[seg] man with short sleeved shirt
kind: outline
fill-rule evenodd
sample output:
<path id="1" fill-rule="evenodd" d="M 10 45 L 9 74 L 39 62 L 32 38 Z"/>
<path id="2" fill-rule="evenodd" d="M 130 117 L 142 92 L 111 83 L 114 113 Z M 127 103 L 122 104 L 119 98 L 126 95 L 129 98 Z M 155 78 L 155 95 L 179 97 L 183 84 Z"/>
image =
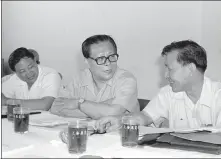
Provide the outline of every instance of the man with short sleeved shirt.
<path id="1" fill-rule="evenodd" d="M 185 40 L 183 41 L 174 42 L 169 45 L 165 46 L 162 52 L 162 56 L 164 57 L 164 62 L 166 69 L 165 76 L 169 83 L 169 85 L 161 89 L 159 93 L 145 108 L 141 113 L 142 119 L 144 125 L 148 125 L 152 123 L 158 128 L 165 120 L 165 119 L 169 121 L 169 127 L 171 128 L 178 129 L 195 128 L 211 126 L 221 126 L 221 83 L 213 81 L 204 75 L 207 67 L 207 57 L 206 52 L 203 47 L 199 45 L 195 42 L 190 40 Z"/>
<path id="2" fill-rule="evenodd" d="M 201 95 L 198 101 L 194 104 L 188 97 L 185 92 L 174 93 L 169 85 L 162 88 L 156 97 L 144 108 L 143 113 L 149 115 L 153 121 L 154 125 L 157 127 L 163 123 L 163 119 L 168 119 L 170 128 L 182 129 L 183 128 L 196 128 L 209 126 L 216 125 L 221 125 L 221 112 L 221 83 L 213 81 L 207 77 L 204 77 L 204 81 Z"/>
<path id="3" fill-rule="evenodd" d="M 169 83 L 170 84 L 160 89 L 159 93 L 153 98 L 143 110 L 142 112 L 132 114 L 134 118 L 136 118 L 140 125 L 160 127 L 163 125 L 173 129 L 193 129 L 201 127 L 221 127 L 221 83 L 219 82 L 213 81 L 204 75 L 207 67 L 207 57 L 205 49 L 195 42 L 190 40 L 184 40 L 182 41 L 174 42 L 164 47 L 162 54 L 166 68 L 165 72 L 165 76 Z M 120 125 L 120 116 L 116 117 L 110 116 L 99 119 L 96 124 L 98 128 L 103 131 L 107 123 L 111 123 L 108 129 L 110 130 L 114 129 Z"/>
<path id="4" fill-rule="evenodd" d="M 96 35 L 86 39 L 82 45 L 82 50 L 85 60 L 89 67 L 89 69 L 82 70 L 78 76 L 75 76 L 71 83 L 65 87 L 60 90 L 60 98 L 56 99 L 51 109 L 52 113 L 61 115 L 65 116 L 76 117 L 89 117 L 95 119 L 105 116 L 110 115 L 117 115 L 132 112 L 139 112 L 139 105 L 137 99 L 137 85 L 135 77 L 129 72 L 118 67 L 117 64 L 118 57 L 116 45 L 114 41 L 110 36 L 106 35 Z M 74 99 L 75 97 L 80 99 Z"/>
<path id="5" fill-rule="evenodd" d="M 60 86 L 61 79 L 57 71 L 53 69 L 39 65 L 35 62 L 33 54 L 25 48 L 18 48 L 10 55 L 9 60 L 9 67 L 16 73 L 11 75 L 8 79 L 2 82 L 2 97 L 3 101 L 2 103 L 4 106 L 7 102 L 7 100 L 13 99 L 22 100 L 22 106 L 30 108 L 32 110 L 49 110 L 55 98 L 57 97 Z"/>

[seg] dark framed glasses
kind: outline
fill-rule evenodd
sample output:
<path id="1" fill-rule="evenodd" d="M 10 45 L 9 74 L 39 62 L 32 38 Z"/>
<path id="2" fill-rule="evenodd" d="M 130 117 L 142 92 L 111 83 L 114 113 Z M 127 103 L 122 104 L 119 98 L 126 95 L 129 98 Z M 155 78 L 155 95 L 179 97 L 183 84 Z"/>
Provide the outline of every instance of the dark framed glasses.
<path id="1" fill-rule="evenodd" d="M 102 65 L 106 63 L 107 59 L 111 62 L 116 62 L 118 59 L 119 55 L 117 54 L 112 54 L 106 57 L 104 56 L 99 57 L 95 59 L 91 57 L 88 57 L 91 59 L 95 61 L 96 61 L 97 65 Z"/>

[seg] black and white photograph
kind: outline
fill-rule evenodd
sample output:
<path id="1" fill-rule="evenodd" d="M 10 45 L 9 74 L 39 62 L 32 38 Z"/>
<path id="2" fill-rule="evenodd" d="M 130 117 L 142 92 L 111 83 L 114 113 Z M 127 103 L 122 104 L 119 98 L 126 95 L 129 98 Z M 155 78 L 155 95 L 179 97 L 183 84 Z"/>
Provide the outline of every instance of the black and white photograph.
<path id="1" fill-rule="evenodd" d="M 221 158 L 221 1 L 43 1 L 20 1 L 2 0 L 1 6 L 1 158 L 143 158 Z"/>

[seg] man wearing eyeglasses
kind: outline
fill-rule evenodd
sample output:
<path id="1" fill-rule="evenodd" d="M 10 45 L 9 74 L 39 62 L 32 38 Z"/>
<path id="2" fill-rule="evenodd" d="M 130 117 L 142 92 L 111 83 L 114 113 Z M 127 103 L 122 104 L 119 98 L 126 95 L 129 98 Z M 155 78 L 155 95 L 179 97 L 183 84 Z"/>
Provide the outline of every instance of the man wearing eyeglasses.
<path id="1" fill-rule="evenodd" d="M 100 117 L 112 115 L 120 115 L 126 113 L 139 111 L 139 105 L 137 99 L 137 87 L 136 78 L 129 72 L 125 70 L 121 69 L 117 66 L 117 61 L 119 57 L 116 44 L 110 36 L 106 35 L 95 35 L 88 38 L 83 42 L 82 47 L 83 56 L 85 57 L 85 60 L 89 68 L 84 70 L 67 86 L 63 88 L 60 92 L 60 98 L 56 99 L 51 109 L 51 112 L 62 116 L 75 117 L 87 117 L 95 119 L 99 119 Z"/>

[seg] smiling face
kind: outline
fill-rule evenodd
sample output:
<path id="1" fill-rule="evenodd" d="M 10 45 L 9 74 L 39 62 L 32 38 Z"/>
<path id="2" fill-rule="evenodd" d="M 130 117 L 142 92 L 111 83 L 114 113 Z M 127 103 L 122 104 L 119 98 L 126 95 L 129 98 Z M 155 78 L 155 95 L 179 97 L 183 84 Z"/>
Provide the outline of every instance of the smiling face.
<path id="1" fill-rule="evenodd" d="M 107 81 L 112 78 L 117 68 L 117 62 L 111 62 L 107 59 L 105 64 L 101 65 L 98 65 L 93 59 L 103 56 L 108 57 L 108 56 L 114 54 L 115 52 L 116 54 L 115 49 L 112 44 L 108 41 L 103 41 L 105 42 L 100 42 L 96 44 L 92 44 L 90 47 L 90 56 L 92 59 L 88 58 L 87 60 L 89 65 L 89 68 L 91 72 L 92 73 L 94 78 L 101 81 Z"/>
<path id="2" fill-rule="evenodd" d="M 164 56 L 164 61 L 166 69 L 165 72 L 165 77 L 168 81 L 170 85 L 172 88 L 173 92 L 178 92 L 185 91 L 188 87 L 189 89 L 190 82 L 189 84 L 190 78 L 189 80 L 190 75 L 190 71 L 187 66 L 182 66 L 182 64 L 178 63 L 177 60 L 178 50 L 174 50 Z"/>
<path id="3" fill-rule="evenodd" d="M 33 59 L 29 58 L 22 58 L 15 66 L 15 71 L 17 75 L 21 80 L 25 82 L 29 85 L 32 85 L 37 79 L 39 71 L 36 63 Z"/>

